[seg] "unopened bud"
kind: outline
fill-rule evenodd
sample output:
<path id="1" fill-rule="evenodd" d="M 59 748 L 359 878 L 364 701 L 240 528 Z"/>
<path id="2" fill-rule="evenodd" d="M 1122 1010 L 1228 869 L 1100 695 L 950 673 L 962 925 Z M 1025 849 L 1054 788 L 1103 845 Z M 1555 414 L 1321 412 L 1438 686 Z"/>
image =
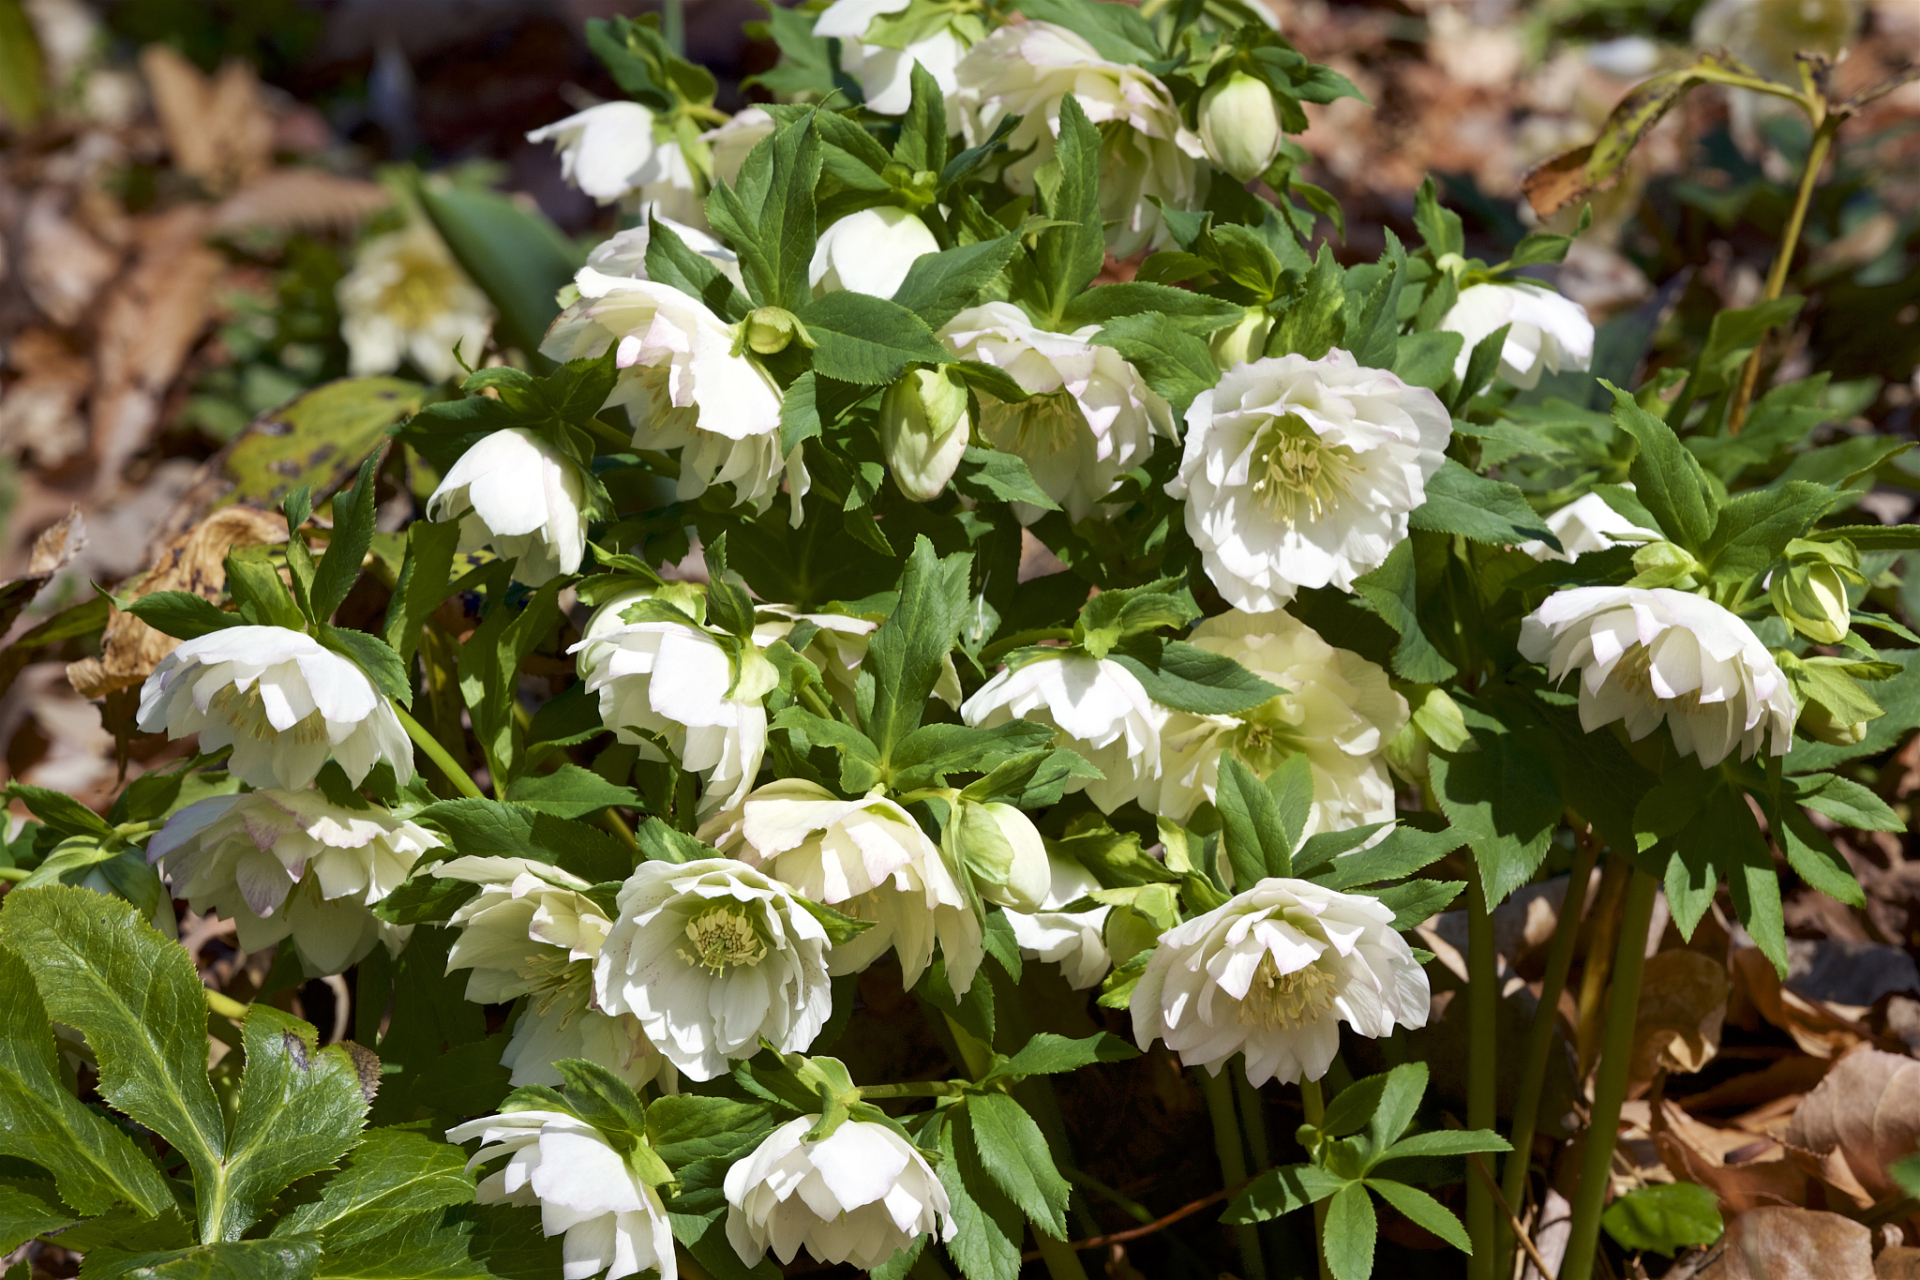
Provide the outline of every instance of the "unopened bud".
<path id="1" fill-rule="evenodd" d="M 1210 344 L 1210 351 L 1217 366 L 1223 370 L 1261 358 L 1265 351 L 1265 345 L 1273 324 L 1273 317 L 1262 307 L 1248 307 L 1242 319 L 1232 327 L 1217 332 Z"/>
<path id="2" fill-rule="evenodd" d="M 902 494 L 915 501 L 925 502 L 939 496 L 954 473 L 968 444 L 971 429 L 966 388 L 959 378 L 945 369 L 915 369 L 908 372 L 885 391 L 880 408 L 880 431 L 883 448 L 895 482 Z"/>
<path id="3" fill-rule="evenodd" d="M 1659 541 L 1645 544 L 1635 552 L 1632 562 L 1637 574 L 1627 585 L 1638 588 L 1663 588 L 1688 589 L 1699 584 L 1700 566 L 1693 556 L 1682 548 L 1669 542 Z"/>
<path id="4" fill-rule="evenodd" d="M 759 355 L 774 355 L 784 350 L 795 341 L 809 350 L 817 345 L 800 321 L 790 312 L 780 307 L 763 307 L 752 311 L 737 329 L 734 354 L 740 354 L 743 345 Z"/>
<path id="5" fill-rule="evenodd" d="M 1834 746 L 1847 747 L 1856 745 L 1864 740 L 1869 730 L 1869 721 L 1842 723 L 1836 719 L 1830 709 L 1822 704 L 1815 702 L 1807 705 L 1798 722 L 1799 730 L 1814 740 Z"/>
<path id="6" fill-rule="evenodd" d="M 1829 563 L 1799 563 L 1774 572 L 1769 589 L 1770 599 L 1780 616 L 1805 637 L 1819 644 L 1836 644 L 1844 638 L 1850 627 L 1850 612 L 1845 579 L 1839 569 Z"/>
<path id="7" fill-rule="evenodd" d="M 1261 80 L 1238 70 L 1205 91 L 1199 106 L 1199 132 L 1210 158 L 1242 183 L 1261 176 L 1277 157 L 1282 143 L 1281 120 L 1272 92 Z"/>
<path id="8" fill-rule="evenodd" d="M 1043 904 L 1051 884 L 1051 868 L 1042 838 L 1030 818 L 1012 805 L 961 800 L 955 806 L 951 820 L 957 827 L 957 851 L 968 872 L 973 876 L 982 899 L 1028 913 L 1038 910 Z"/>

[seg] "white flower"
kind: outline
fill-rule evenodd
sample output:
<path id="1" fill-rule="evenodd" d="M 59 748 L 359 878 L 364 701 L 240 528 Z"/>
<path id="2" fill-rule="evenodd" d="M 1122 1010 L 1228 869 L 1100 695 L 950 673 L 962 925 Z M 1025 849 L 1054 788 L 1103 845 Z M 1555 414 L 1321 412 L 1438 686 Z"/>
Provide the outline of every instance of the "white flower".
<path id="1" fill-rule="evenodd" d="M 874 20 L 907 9 L 911 0 L 836 0 L 821 12 L 813 27 L 815 37 L 841 39 L 840 68 L 859 82 L 868 108 L 879 115 L 904 115 L 911 106 L 911 72 L 916 63 L 934 78 L 948 102 L 949 132 L 959 132 L 955 96 L 959 88 L 956 69 L 967 45 L 949 25 L 897 48 L 862 42 Z"/>
<path id="2" fill-rule="evenodd" d="M 480 360 L 496 317 L 490 302 L 461 269 L 431 225 L 416 220 L 402 230 L 371 237 L 356 249 L 353 268 L 334 286 L 341 317 L 341 335 L 349 350 L 349 373 L 356 377 L 393 373 L 407 360 L 435 382 L 460 375 L 461 367 L 453 352 L 457 346 L 469 365 Z"/>
<path id="3" fill-rule="evenodd" d="M 1464 380 L 1472 353 L 1478 343 L 1505 325 L 1511 325 L 1501 353 L 1497 376 L 1522 389 L 1536 387 L 1543 369 L 1556 374 L 1564 369 L 1584 371 L 1590 367 L 1595 330 L 1582 305 L 1538 285 L 1484 283 L 1465 288 L 1440 323 L 1440 330 L 1462 334 L 1463 344 L 1455 365 L 1455 377 Z"/>
<path id="4" fill-rule="evenodd" d="M 1098 984 L 1113 965 L 1104 940 L 1104 926 L 1111 908 L 1103 905 L 1085 912 L 1065 912 L 1058 909 L 1101 888 L 1100 883 L 1083 866 L 1067 858 L 1050 857 L 1051 886 L 1040 910 L 1030 913 L 1009 910 L 1005 915 L 1025 957 L 1059 965 L 1069 985 L 1078 991 Z"/>
<path id="5" fill-rule="evenodd" d="M 701 134 L 701 138 L 710 148 L 713 173 L 717 180 L 731 185 L 736 182 L 740 168 L 756 145 L 775 131 L 775 122 L 769 113 L 759 106 L 750 106 L 733 115 L 727 122 Z"/>
<path id="6" fill-rule="evenodd" d="M 1337 349 L 1318 361 L 1294 354 L 1238 365 L 1224 373 L 1218 385 L 1197 395 L 1187 415 L 1188 435 L 1180 470 L 1166 492 L 1186 500 L 1186 528 L 1201 552 L 1207 574 L 1230 605 L 1256 613 L 1278 609 L 1302 587 L 1334 586 L 1348 592 L 1355 578 L 1380 565 L 1409 531 L 1409 513 L 1425 500 L 1425 484 L 1441 466 L 1451 430 L 1451 416 L 1432 391 L 1408 385 L 1389 372 L 1359 366 L 1350 354 Z"/>
<path id="7" fill-rule="evenodd" d="M 730 1060 L 752 1057 L 764 1037 L 783 1053 L 805 1050 L 819 1032 L 831 1010 L 827 936 L 821 923 L 780 883 L 733 859 L 713 858 L 683 863 L 645 862 L 625 881 L 617 900 L 618 914 L 595 968 L 596 993 L 603 1010 L 637 1015 L 650 1040 L 686 1075 L 700 1082 L 724 1073 Z"/>
<path id="8" fill-rule="evenodd" d="M 1260 176 L 1274 162 L 1284 139 L 1279 111 L 1270 89 L 1263 81 L 1245 72 L 1237 70 L 1208 88 L 1202 96 L 1199 107 L 1199 134 L 1211 159 L 1243 184 Z"/>
<path id="9" fill-rule="evenodd" d="M 904 280 L 913 263 L 921 257 L 941 251 L 938 241 L 920 218 L 899 207 L 885 206 L 858 211 L 834 222 L 821 232 L 810 266 L 809 280 L 817 295 L 842 289 L 890 299 Z"/>
<path id="10" fill-rule="evenodd" d="M 1037 328 L 1017 306 L 1006 302 L 990 302 L 955 315 L 940 335 L 959 358 L 978 360 L 1006 371 L 1032 398 L 1008 405 L 981 391 L 980 433 L 997 449 L 1022 456 L 1040 488 L 1077 522 L 1091 515 L 1111 516 L 1097 504 L 1112 491 L 1118 476 L 1145 461 L 1156 434 L 1177 440 L 1169 406 L 1114 349 L 1090 342 L 1100 329 L 1094 324 L 1064 335 Z M 1037 506 L 1014 502 L 1017 518 L 1029 525 L 1043 513 Z"/>
<path id="11" fill-rule="evenodd" d="M 800 446 L 785 456 L 779 450 L 781 393 L 771 378 L 751 357 L 733 354 L 734 330 L 700 301 L 672 287 L 640 279 L 613 277 L 587 266 L 575 277 L 581 296 L 555 320 L 540 348 L 543 354 L 560 361 L 599 356 L 617 342 L 616 362 L 622 372 L 606 407 L 625 406 L 633 425 L 636 448 L 682 450 L 677 496 L 684 501 L 696 499 L 712 484 L 732 484 L 737 502 L 765 512 L 786 479 L 794 524 L 798 524 L 808 480 Z"/>
<path id="12" fill-rule="evenodd" d="M 588 693 L 598 695 L 601 718 L 621 742 L 640 746 L 642 759 L 665 761 L 659 738 L 677 759 L 679 767 L 703 777 L 702 814 L 736 805 L 754 783 L 766 745 L 765 689 L 737 679 L 733 658 L 714 636 L 700 628 L 673 621 L 623 622 L 622 612 L 649 594 L 637 590 L 604 602 L 589 621 L 583 639 L 571 648 Z"/>
<path id="13" fill-rule="evenodd" d="M 506 1154 L 506 1166 L 480 1179 L 475 1192 L 478 1203 L 540 1206 L 544 1235 L 564 1234 L 562 1280 L 586 1280 L 603 1272 L 611 1280 L 657 1269 L 662 1280 L 677 1280 L 677 1261 L 670 1221 L 657 1192 L 645 1183 L 596 1128 L 565 1113 L 532 1109 L 515 1111 L 471 1121 L 448 1130 L 447 1139 L 457 1145 L 479 1137 L 483 1144 L 466 1166 L 470 1169 Z"/>
<path id="14" fill-rule="evenodd" d="M 965 382 L 950 370 L 917 368 L 908 370 L 884 392 L 880 407 L 880 438 L 889 468 L 898 489 L 913 501 L 926 502 L 938 497 L 954 474 L 971 440 L 972 424 Z"/>
<path id="15" fill-rule="evenodd" d="M 930 963 L 938 941 L 953 990 L 965 994 L 983 957 L 983 931 L 937 847 L 903 808 L 880 794 L 842 801 L 822 787 L 801 779 L 778 779 L 747 795 L 740 820 L 720 850 L 759 868 L 807 898 L 830 905 L 848 915 L 874 922 L 872 927 L 833 948 L 827 963 L 835 976 L 863 971 L 890 947 L 898 952 L 906 987 L 913 987 Z M 710 839 L 719 829 L 712 823 L 701 835 Z"/>
<path id="16" fill-rule="evenodd" d="M 1232 715 L 1171 714 L 1164 732 L 1165 775 L 1155 812 L 1183 823 L 1203 799 L 1214 801 L 1222 756 L 1229 751 L 1263 779 L 1294 753 L 1305 754 L 1311 763 L 1314 797 L 1306 835 L 1393 819 L 1395 790 L 1382 753 L 1407 722 L 1410 710 L 1381 667 L 1352 652 L 1329 645 L 1318 633 L 1285 612 L 1247 614 L 1236 610 L 1204 621 L 1189 636 L 1190 644 L 1231 658 L 1285 692 L 1252 709 Z"/>
<path id="17" fill-rule="evenodd" d="M 1081 36 L 1042 20 L 1001 27 L 971 48 L 956 68 L 968 145 L 984 143 L 1002 119 L 1012 114 L 1024 118 L 1007 139 L 1010 152 L 1031 151 L 1008 167 L 1003 180 L 1016 194 L 1034 193 L 1036 172 L 1055 157 L 1062 99 L 1071 92 L 1091 123 L 1101 128 L 1100 203 L 1110 253 L 1122 259 L 1170 239 L 1155 199 L 1180 211 L 1199 208 L 1206 192 L 1205 146 L 1185 125 L 1167 87 L 1141 68 L 1105 61 Z"/>
<path id="18" fill-rule="evenodd" d="M 579 569 L 588 530 L 586 480 L 577 464 L 528 429 L 498 430 L 484 437 L 462 454 L 428 499 L 428 518 L 438 521 L 457 520 L 460 526 L 460 551 L 469 552 L 490 545 L 497 556 L 516 560 L 512 577 L 534 588 Z"/>
<path id="19" fill-rule="evenodd" d="M 1570 562 L 1582 554 L 1613 547 L 1624 534 L 1631 541 L 1657 540 L 1657 535 L 1639 528 L 1612 507 L 1598 493 L 1588 493 L 1546 517 L 1546 525 L 1561 544 L 1561 551 L 1554 551 L 1543 542 L 1531 541 L 1519 544 L 1518 549 L 1536 560 Z"/>
<path id="20" fill-rule="evenodd" d="M 447 970 L 471 969 L 465 996 L 476 1003 L 500 1003 L 528 995 L 500 1062 L 510 1069 L 512 1085 L 560 1085 L 563 1079 L 552 1064 L 562 1059 L 581 1058 L 603 1065 L 634 1088 L 657 1079 L 671 1093 L 678 1076 L 632 1015 L 608 1016 L 593 1004 L 593 968 L 612 922 L 584 892 L 587 882 L 557 867 L 524 858 L 463 857 L 434 866 L 436 877 L 478 884 L 482 891 L 455 911 L 448 925 L 460 932 L 448 953 Z"/>
<path id="21" fill-rule="evenodd" d="M 1169 712 L 1151 700 L 1137 678 L 1125 667 L 1114 661 L 1063 651 L 1060 657 L 1042 657 L 996 674 L 961 706 L 962 719 L 969 725 L 990 728 L 1017 718 L 1054 726 L 1059 744 L 1079 752 L 1106 776 L 1099 780 L 1073 779 L 1068 790 L 1084 789 L 1097 806 L 1108 813 L 1135 798 L 1150 809 L 1162 771 L 1160 739 Z"/>
<path id="22" fill-rule="evenodd" d="M 526 134 L 528 142 L 552 141 L 560 157 L 564 179 L 602 204 L 612 203 L 633 192 L 642 204 L 683 222 L 704 224 L 704 214 L 691 170 L 681 149 L 651 109 L 632 101 L 612 101 L 599 104 Z"/>
<path id="23" fill-rule="evenodd" d="M 925 1234 L 951 1241 L 957 1229 L 947 1194 L 925 1159 L 891 1127 L 875 1122 L 844 1120 L 828 1137 L 809 1143 L 804 1136 L 822 1119 L 818 1114 L 794 1119 L 769 1134 L 751 1154 L 730 1166 L 723 1185 L 728 1204 L 727 1235 L 743 1264 L 754 1268 L 770 1246 L 783 1265 L 792 1261 L 801 1247 L 823 1263 L 850 1263 L 862 1272 L 875 1268 Z"/>
<path id="24" fill-rule="evenodd" d="M 1267 878 L 1213 910 L 1162 934 L 1130 1001 L 1136 1039 L 1143 1049 L 1160 1038 L 1189 1066 L 1202 1066 L 1214 1073 L 1236 1052 L 1245 1051 L 1247 1079 L 1255 1088 L 1270 1081 L 1318 1080 L 1325 1073 L 1338 1049 L 1341 1020 L 1368 1037 L 1385 1037 L 1398 1025 L 1414 1029 L 1426 1025 L 1431 997 L 1428 980 L 1403 937 L 1392 928 L 1393 912 L 1372 897 L 1333 891 L 1303 880 Z"/>
<path id="25" fill-rule="evenodd" d="M 186 898 L 194 912 L 214 911 L 235 921 L 241 948 L 256 953 L 290 936 L 310 975 L 338 974 L 366 955 L 378 940 L 397 953 L 412 930 L 382 922 L 369 910 L 402 883 L 422 854 L 441 843 L 430 831 L 376 808 L 350 809 L 331 804 L 316 790 L 262 790 L 243 794 L 210 797 L 177 811 L 147 844 L 148 860 L 163 863 L 178 896 Z"/>
<path id="26" fill-rule="evenodd" d="M 655 214 L 638 225 L 618 232 L 589 251 L 585 264 L 606 276 L 645 280 L 649 278 L 646 268 L 646 257 L 653 225 L 665 225 L 692 251 L 712 261 L 722 273 L 737 286 L 744 289 L 737 254 L 704 230 Z"/>
<path id="27" fill-rule="evenodd" d="M 183 642 L 159 663 L 143 685 L 137 723 L 142 732 L 164 731 L 174 740 L 197 732 L 203 753 L 231 744 L 228 772 L 254 787 L 300 788 L 310 784 L 330 753 L 357 787 L 374 765 L 385 759 L 403 787 L 413 778 L 412 746 L 391 705 L 359 667 L 302 632 L 275 626 L 231 627 Z"/>
<path id="28" fill-rule="evenodd" d="M 1707 598 L 1678 590 L 1596 586 L 1560 590 L 1523 621 L 1519 649 L 1529 661 L 1544 662 L 1556 682 L 1571 670 L 1580 670 L 1579 704 L 1582 727 L 1588 731 L 1622 720 L 1631 739 L 1642 740 L 1665 719 L 1680 755 L 1696 754 L 1703 769 L 1719 764 L 1738 745 L 1742 759 L 1750 758 L 1771 738 L 1771 755 L 1786 755 L 1799 708 L 1775 658 L 1743 620 Z"/>

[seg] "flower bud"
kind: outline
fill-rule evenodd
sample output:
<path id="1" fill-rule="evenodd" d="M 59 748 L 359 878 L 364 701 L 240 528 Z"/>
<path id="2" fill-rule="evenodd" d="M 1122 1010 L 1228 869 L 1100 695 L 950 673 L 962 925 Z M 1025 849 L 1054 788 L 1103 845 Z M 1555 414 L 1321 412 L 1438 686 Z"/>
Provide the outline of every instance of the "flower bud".
<path id="1" fill-rule="evenodd" d="M 981 896 L 988 901 L 1029 913 L 1043 906 L 1051 881 L 1051 870 L 1043 841 L 1029 817 L 1009 804 L 961 801 L 956 806 L 952 820 L 957 829 L 956 841 L 959 858 L 974 879 Z"/>
<path id="2" fill-rule="evenodd" d="M 1627 584 L 1632 587 L 1650 589 L 1669 588 L 1684 590 L 1697 586 L 1702 579 L 1701 567 L 1690 553 L 1670 542 L 1658 541 L 1642 545 L 1631 559 L 1637 575 Z"/>
<path id="3" fill-rule="evenodd" d="M 1271 91 L 1263 82 L 1245 72 L 1235 72 L 1206 90 L 1201 99 L 1199 110 L 1199 132 L 1210 159 L 1242 182 L 1249 181 L 1263 174 L 1278 155 L 1282 140 L 1281 119 Z"/>
<path id="4" fill-rule="evenodd" d="M 1248 307 L 1242 319 L 1235 326 L 1217 332 L 1210 344 L 1210 351 L 1217 366 L 1223 370 L 1261 358 L 1264 354 L 1266 341 L 1272 329 L 1273 317 L 1262 307 Z"/>
<path id="5" fill-rule="evenodd" d="M 1837 644 L 1847 633 L 1850 626 L 1850 613 L 1845 578 L 1834 564 L 1816 562 L 1791 565 L 1773 574 L 1769 592 L 1774 607 L 1783 619 L 1808 639 L 1821 644 Z"/>
<path id="6" fill-rule="evenodd" d="M 804 326 L 791 312 L 779 307 L 762 307 L 751 312 L 739 328 L 735 346 L 737 355 L 742 344 L 760 356 L 777 354 L 796 341 L 809 350 L 817 345 L 807 332 Z"/>
<path id="7" fill-rule="evenodd" d="M 1843 747 L 1856 745 L 1865 739 L 1869 728 L 1867 720 L 1842 724 L 1828 707 L 1818 702 L 1808 702 L 1798 722 L 1798 729 L 1812 739 L 1826 744 Z"/>
<path id="8" fill-rule="evenodd" d="M 902 494 L 915 501 L 926 502 L 940 495 L 957 467 L 970 438 L 971 426 L 966 388 L 960 379 L 945 369 L 911 369 L 885 392 L 880 407 L 880 426 L 883 447 L 896 484 Z"/>

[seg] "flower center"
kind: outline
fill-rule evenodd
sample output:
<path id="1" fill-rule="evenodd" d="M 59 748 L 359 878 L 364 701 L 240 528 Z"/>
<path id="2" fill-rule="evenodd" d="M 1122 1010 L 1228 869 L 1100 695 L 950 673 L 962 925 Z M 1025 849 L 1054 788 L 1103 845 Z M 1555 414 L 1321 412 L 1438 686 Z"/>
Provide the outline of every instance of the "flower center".
<path id="1" fill-rule="evenodd" d="M 1685 713 L 1694 713 L 1699 710 L 1700 688 L 1695 688 L 1672 698 L 1663 698 L 1653 689 L 1651 679 L 1651 649 L 1646 645 L 1636 643 L 1624 653 L 1609 676 L 1609 682 L 1614 682 L 1637 696 L 1651 702 L 1673 706 Z"/>
<path id="2" fill-rule="evenodd" d="M 544 1015 L 557 1004 L 565 1003 L 571 1006 L 561 1021 L 563 1028 L 591 1004 L 593 985 L 593 963 L 588 960 L 571 960 L 563 948 L 543 946 L 521 965 L 521 973 L 533 990 L 535 1012 Z"/>
<path id="3" fill-rule="evenodd" d="M 1086 428 L 1085 418 L 1072 396 L 1063 390 L 1034 396 L 1023 402 L 1012 404 L 1000 402 L 982 403 L 981 430 L 997 447 L 1026 456 L 1050 456 L 1071 447 Z"/>
<path id="4" fill-rule="evenodd" d="M 398 275 L 380 294 L 377 308 L 403 330 L 421 330 L 450 309 L 447 304 L 448 297 L 464 283 L 454 264 L 429 251 L 403 249 L 396 254 L 392 264 Z"/>
<path id="5" fill-rule="evenodd" d="M 1228 746 L 1259 776 L 1266 777 L 1300 749 L 1301 744 L 1296 732 L 1296 718 L 1289 715 L 1288 694 L 1284 693 L 1241 715 L 1241 724 L 1231 733 Z"/>
<path id="6" fill-rule="evenodd" d="M 722 905 L 690 919 L 684 931 L 692 947 L 691 953 L 683 947 L 678 951 L 682 959 L 718 974 L 733 966 L 754 966 L 767 955 L 767 947 L 758 936 L 742 907 Z"/>
<path id="7" fill-rule="evenodd" d="M 1322 517 L 1328 508 L 1349 492 L 1356 454 L 1345 446 L 1329 445 L 1296 413 L 1270 419 L 1255 436 L 1249 474 L 1256 497 L 1273 516 L 1290 528 Z"/>
<path id="8" fill-rule="evenodd" d="M 233 685 L 222 687 L 209 702 L 209 713 L 225 721 L 237 735 L 256 740 L 284 740 L 304 744 L 328 740 L 325 717 L 317 709 L 284 732 L 274 727 L 268 717 L 258 680 L 244 691 Z"/>
<path id="9" fill-rule="evenodd" d="M 1239 1024 L 1269 1031 L 1283 1031 L 1296 1029 L 1315 1021 L 1331 1006 L 1337 993 L 1334 976 L 1316 964 L 1282 974 L 1272 953 L 1268 952 L 1262 959 L 1246 996 L 1239 1006 L 1236 1015 Z"/>

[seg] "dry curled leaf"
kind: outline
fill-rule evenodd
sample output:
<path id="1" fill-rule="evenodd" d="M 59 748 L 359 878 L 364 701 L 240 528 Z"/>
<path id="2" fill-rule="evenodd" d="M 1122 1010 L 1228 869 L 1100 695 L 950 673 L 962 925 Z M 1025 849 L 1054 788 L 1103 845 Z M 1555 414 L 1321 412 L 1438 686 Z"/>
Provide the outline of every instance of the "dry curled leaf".
<path id="1" fill-rule="evenodd" d="M 232 548 L 283 542 L 287 536 L 284 517 L 243 506 L 230 506 L 213 514 L 168 546 L 142 581 L 127 594 L 134 599 L 159 590 L 189 591 L 214 601 L 225 586 L 225 557 Z M 72 663 L 67 668 L 67 679 L 80 694 L 91 698 L 138 685 L 179 641 L 156 630 L 136 617 L 114 609 L 103 635 L 101 656 Z"/>
<path id="2" fill-rule="evenodd" d="M 139 62 L 148 82 L 174 164 L 217 193 L 231 191 L 267 167 L 271 157 L 274 122 L 252 68 L 239 60 L 229 61 L 210 79 L 168 46 L 156 44 L 142 50 Z"/>
<path id="3" fill-rule="evenodd" d="M 1729 956 L 1736 1002 L 1744 1001 L 1770 1023 L 1788 1032 L 1803 1052 L 1816 1057 L 1831 1058 L 1873 1037 L 1870 1027 L 1819 1000 L 1808 999 L 1784 987 L 1772 965 L 1756 948 L 1741 948 Z"/>
<path id="4" fill-rule="evenodd" d="M 1696 1280 L 1875 1280 L 1871 1230 L 1839 1214 L 1779 1206 L 1752 1209 L 1733 1220 L 1711 1258 L 1696 1273 Z"/>
<path id="5" fill-rule="evenodd" d="M 219 232 L 257 225 L 283 231 L 346 233 L 392 202 L 390 193 L 379 184 L 332 174 L 316 169 L 290 168 L 271 171 L 248 183 L 219 204 L 213 214 L 212 229 Z"/>
<path id="6" fill-rule="evenodd" d="M 1718 1052 L 1730 988 L 1725 966 L 1709 957 L 1690 950 L 1668 950 L 1646 961 L 1636 1027 L 1631 1071 L 1633 1080 L 1650 1080 L 1659 1070 L 1688 1074 L 1702 1070 Z"/>
<path id="7" fill-rule="evenodd" d="M 87 545 L 84 521 L 79 508 L 75 505 L 66 516 L 39 534 L 33 545 L 26 574 L 0 584 L 0 634 L 4 634 L 23 610 L 54 575 Z"/>
<path id="8" fill-rule="evenodd" d="M 54 191 L 41 191 L 30 200 L 21 228 L 21 279 L 31 300 L 55 324 L 66 328 L 79 322 L 119 265 L 121 256 L 67 216 L 62 196 Z"/>
<path id="9" fill-rule="evenodd" d="M 1788 1159 L 1780 1146 L 1743 1131 L 1719 1129 L 1698 1121 L 1673 1102 L 1664 1099 L 1651 1116 L 1652 1142 L 1662 1161 L 1676 1179 L 1698 1183 L 1716 1193 L 1723 1214 L 1730 1217 L 1765 1205 L 1796 1205 L 1804 1203 L 1808 1174 Z M 1744 1157 L 1729 1165 L 1728 1157 Z"/>
<path id="10" fill-rule="evenodd" d="M 10 454 L 29 452 L 39 466 L 52 469 L 85 449 L 87 429 L 79 407 L 92 381 L 92 370 L 86 359 L 73 351 L 57 332 L 42 327 L 23 331 L 7 345 L 6 363 L 21 375 L 0 398 L 0 449 Z"/>
<path id="11" fill-rule="evenodd" d="M 1893 1162 L 1913 1153 L 1920 1144 L 1920 1061 L 1862 1045 L 1841 1059 L 1798 1108 L 1784 1136 L 1790 1144 L 1817 1154 L 1838 1153 L 1862 1189 L 1875 1202 L 1902 1194 L 1887 1169 Z"/>

